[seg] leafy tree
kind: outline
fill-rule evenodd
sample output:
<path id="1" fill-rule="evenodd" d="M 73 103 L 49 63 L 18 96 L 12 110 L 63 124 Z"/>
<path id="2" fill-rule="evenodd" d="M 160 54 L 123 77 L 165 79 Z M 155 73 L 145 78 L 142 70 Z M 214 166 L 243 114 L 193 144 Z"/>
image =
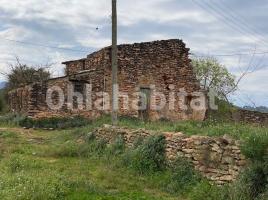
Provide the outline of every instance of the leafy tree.
<path id="1" fill-rule="evenodd" d="M 1 89 L 0 92 L 0 113 L 6 112 L 8 107 L 7 104 L 6 98 L 4 97 L 6 97 L 6 93 L 5 89 Z"/>
<path id="2" fill-rule="evenodd" d="M 29 66 L 20 62 L 18 58 L 16 64 L 10 66 L 11 69 L 9 73 L 1 73 L 6 76 L 7 80 L 8 81 L 6 86 L 7 90 L 10 90 L 26 85 L 36 82 L 43 82 L 50 78 L 50 73 L 48 70 L 49 65 L 39 66 Z"/>
<path id="3" fill-rule="evenodd" d="M 201 58 L 197 59 L 193 59 L 192 64 L 194 68 L 197 78 L 200 82 L 201 83 L 201 87 L 207 91 L 214 90 L 212 91 L 216 92 L 217 96 L 222 99 L 228 100 L 228 95 L 236 91 L 237 89 L 237 85 L 235 81 L 235 76 L 228 72 L 227 68 L 223 65 L 222 65 L 214 58 Z"/>

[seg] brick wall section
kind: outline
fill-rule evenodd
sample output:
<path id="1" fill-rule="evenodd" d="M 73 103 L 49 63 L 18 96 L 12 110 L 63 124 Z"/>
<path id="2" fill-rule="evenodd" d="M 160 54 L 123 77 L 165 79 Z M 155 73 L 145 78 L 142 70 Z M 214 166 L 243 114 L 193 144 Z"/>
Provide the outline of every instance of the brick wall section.
<path id="1" fill-rule="evenodd" d="M 188 57 L 189 50 L 181 40 L 174 39 L 167 40 L 133 44 L 129 45 L 118 45 L 118 68 L 119 90 L 128 94 L 130 98 L 129 105 L 138 98 L 134 93 L 139 92 L 142 87 L 150 88 L 152 96 L 157 92 L 164 92 L 167 102 L 166 106 L 159 111 L 149 111 L 149 119 L 156 120 L 163 118 L 171 120 L 204 120 L 206 110 L 198 111 L 180 110 L 179 105 L 180 101 L 176 101 L 174 111 L 168 108 L 169 93 L 178 93 L 180 88 L 184 88 L 188 93 L 200 91 L 199 84 L 196 79 Z M 32 90 L 31 102 L 37 102 L 38 105 L 31 103 L 32 107 L 31 109 L 25 107 L 26 111 L 34 110 L 33 115 L 39 117 L 40 115 L 50 117 L 56 113 L 60 113 L 67 116 L 76 113 L 82 114 L 94 118 L 99 116 L 104 112 L 94 109 L 90 112 L 83 109 L 79 111 L 75 110 L 70 110 L 65 107 L 58 111 L 50 111 L 44 104 L 46 92 L 43 88 L 48 88 L 51 86 L 60 86 L 65 92 L 68 85 L 76 81 L 93 84 L 93 92 L 98 91 L 102 91 L 106 92 L 111 96 L 111 90 L 112 86 L 111 79 L 111 48 L 107 47 L 99 51 L 89 55 L 84 59 L 65 62 L 66 66 L 66 77 L 50 80 L 44 85 Z M 128 110 L 123 108 L 123 99 L 119 98 L 119 114 L 138 117 L 138 111 L 130 106 Z M 176 89 L 170 89 L 169 87 L 172 83 Z M 17 107 L 13 105 L 14 110 L 20 112 Z M 160 103 L 158 98 L 156 104 Z M 13 104 L 17 101 L 12 100 Z M 189 97 L 192 99 L 195 97 Z M 110 112 L 108 109 L 106 112 Z"/>
<path id="2" fill-rule="evenodd" d="M 234 140 L 228 136 L 218 137 L 196 136 L 188 136 L 181 133 L 163 133 L 166 139 L 166 154 L 167 158 L 171 163 L 179 157 L 183 157 L 188 159 L 200 173 L 210 180 L 220 185 L 234 181 L 238 177 L 239 173 L 247 163 L 245 157 L 241 154 L 239 142 Z M 119 127 L 113 127 L 109 125 L 104 125 L 104 126 L 93 131 L 93 133 L 98 140 L 103 139 L 108 143 L 112 143 L 118 135 L 123 136 L 125 142 L 128 147 L 132 147 L 135 142 L 136 141 L 141 138 L 146 138 L 152 135 L 159 134 L 155 132 L 142 129 L 135 130 Z"/>
<path id="3" fill-rule="evenodd" d="M 128 93 L 131 100 L 136 98 L 130 94 L 138 92 L 140 87 L 147 87 L 151 88 L 152 95 L 156 92 L 160 92 L 164 93 L 167 100 L 170 92 L 169 85 L 173 84 L 175 88 L 173 92 L 178 93 L 180 88 L 184 88 L 189 93 L 200 90 L 199 85 L 195 77 L 188 57 L 189 49 L 186 48 L 184 43 L 180 40 L 169 40 L 167 41 L 159 41 L 148 43 L 143 43 L 131 45 L 122 45 L 118 46 L 119 84 L 120 91 Z M 172 111 L 168 109 L 168 104 L 160 111 L 150 111 L 149 116 L 151 119 L 156 120 L 163 118 L 174 120 L 192 119 L 201 120 L 204 118 L 204 111 L 200 112 L 188 113 L 179 109 L 178 101 L 176 101 L 175 110 Z M 111 87 L 110 68 L 106 68 L 107 80 L 107 85 L 108 93 Z M 121 109 L 121 112 L 126 115 L 138 116 L 138 112 L 135 110 L 125 110 Z"/>
<path id="4" fill-rule="evenodd" d="M 68 79 L 69 78 L 63 77 L 62 78 L 52 79 L 46 82 L 42 83 L 38 83 L 38 82 L 10 91 L 8 97 L 9 104 L 11 111 L 15 111 L 20 113 L 26 115 L 33 117 L 40 114 L 40 113 L 45 112 L 50 113 L 49 117 L 50 116 L 52 116 L 59 111 L 56 111 L 52 112 L 48 107 L 46 101 L 47 88 L 54 86 L 58 86 L 64 89 L 66 86 Z M 53 100 L 57 102 L 57 99 Z"/>
<path id="5" fill-rule="evenodd" d="M 263 113 L 255 111 L 243 110 L 238 110 L 233 113 L 233 118 L 236 122 L 240 122 L 251 123 L 259 125 L 268 126 L 268 113 Z"/>
<path id="6" fill-rule="evenodd" d="M 16 111 L 24 114 L 28 112 L 29 108 L 29 103 L 31 96 L 31 85 L 23 87 L 22 87 L 15 90 L 10 91 L 8 97 L 9 106 L 11 111 Z"/>

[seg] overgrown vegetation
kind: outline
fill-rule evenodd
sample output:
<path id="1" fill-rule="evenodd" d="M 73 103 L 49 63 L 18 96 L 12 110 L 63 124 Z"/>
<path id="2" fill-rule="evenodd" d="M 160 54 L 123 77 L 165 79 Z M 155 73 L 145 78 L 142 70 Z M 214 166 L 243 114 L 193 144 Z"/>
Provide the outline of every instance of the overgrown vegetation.
<path id="1" fill-rule="evenodd" d="M 268 169 L 267 165 L 268 133 L 267 128 L 216 121 L 196 122 L 178 122 L 174 123 L 166 121 L 154 122 L 143 122 L 137 119 L 122 117 L 118 123 L 122 126 L 127 126 L 134 129 L 139 128 L 153 129 L 159 132 L 168 131 L 181 131 L 187 134 L 199 134 L 215 136 L 229 134 L 243 141 L 242 153 L 253 162 L 245 171 L 237 181 L 229 186 L 221 187 L 213 186 L 198 174 L 187 160 L 180 159 L 171 166 L 167 164 L 164 152 L 165 143 L 163 138 L 160 134 L 145 140 L 138 138 L 133 148 L 126 148 L 123 138 L 118 136 L 111 145 L 102 140 L 97 140 L 91 132 L 94 128 L 110 122 L 110 116 L 105 116 L 93 122 L 88 122 L 76 128 L 60 130 L 64 126 L 55 125 L 59 130 L 50 131 L 38 130 L 26 130 L 28 134 L 16 133 L 17 127 L 13 131 L 7 130 L 1 130 L 0 139 L 0 199 L 11 199 L 15 194 L 14 187 L 20 196 L 16 199 L 151 199 L 184 199 L 195 200 L 220 199 L 238 200 L 267 199 L 267 176 Z M 1 125 L 8 125 L 17 126 L 22 121 L 28 121 L 23 117 L 14 115 L 0 118 Z M 48 120 L 41 123 L 40 127 L 49 127 L 60 122 L 52 122 Z M 73 127 L 68 125 L 64 128 Z M 72 122 L 66 124 L 77 124 Z"/>
<path id="2" fill-rule="evenodd" d="M 25 120 L 25 117 L 21 115 L 13 113 L 8 113 L 10 114 L 7 114 L 0 116 L 0 125 L 3 126 L 11 127 L 14 126 L 19 126 L 21 122 L 21 121 Z"/>
<path id="3" fill-rule="evenodd" d="M 156 135 L 158 136 L 150 137 L 145 140 L 142 144 L 130 149 L 125 153 L 123 157 L 123 161 L 124 165 L 130 168 L 135 170 L 141 174 L 143 174 L 165 170 L 164 169 L 166 165 L 165 154 L 165 140 L 164 136 L 160 135 Z"/>
<path id="4" fill-rule="evenodd" d="M 2 75 L 5 75 L 7 80 L 6 89 L 8 91 L 23 86 L 36 82 L 43 82 L 49 79 L 50 77 L 49 66 L 50 68 L 52 64 L 48 64 L 35 66 L 30 66 L 21 62 L 19 58 L 17 56 L 16 61 L 16 63 L 9 66 L 10 71 L 7 73 L 2 73 Z"/>
<path id="5" fill-rule="evenodd" d="M 235 83 L 235 76 L 228 72 L 227 68 L 221 64 L 219 62 L 216 58 L 203 58 L 193 59 L 192 64 L 198 81 L 199 81 L 202 88 L 208 91 L 215 92 L 217 96 L 218 97 L 222 99 L 228 100 L 228 95 L 232 94 L 233 92 L 237 90 L 237 87 L 239 82 Z"/>
<path id="6" fill-rule="evenodd" d="M 92 122 L 83 117 L 79 116 L 75 116 L 73 117 L 66 117 L 64 118 L 56 117 L 40 119 L 25 118 L 20 121 L 19 120 L 19 125 L 23 127 L 30 128 L 43 128 L 62 129 L 71 128 L 85 126 Z"/>
<path id="7" fill-rule="evenodd" d="M 7 91 L 4 89 L 0 89 L 0 113 L 6 113 L 8 111 L 7 98 L 6 99 L 7 93 L 6 95 Z"/>

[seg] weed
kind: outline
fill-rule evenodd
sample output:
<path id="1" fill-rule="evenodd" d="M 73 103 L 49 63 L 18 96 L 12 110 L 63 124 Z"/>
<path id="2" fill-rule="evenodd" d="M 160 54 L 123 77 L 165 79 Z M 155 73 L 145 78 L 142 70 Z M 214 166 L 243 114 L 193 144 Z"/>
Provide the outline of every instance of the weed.
<path id="1" fill-rule="evenodd" d="M 76 127 L 79 127 L 87 125 L 92 122 L 87 119 L 80 116 L 74 116 L 76 117 L 65 118 L 61 118 L 57 117 L 40 119 L 35 120 L 31 118 L 26 118 L 20 121 L 19 124 L 20 126 L 30 128 L 47 128 L 60 129 L 64 129 Z"/>
<path id="2" fill-rule="evenodd" d="M 169 192 L 176 193 L 185 193 L 188 191 L 201 180 L 201 178 L 194 169 L 191 163 L 185 159 L 181 158 L 179 158 L 172 164 L 171 171 L 171 175 L 167 183 L 165 183 L 166 187 Z"/>
<path id="3" fill-rule="evenodd" d="M 160 171 L 164 169 L 166 165 L 165 148 L 165 139 L 163 135 L 159 135 L 155 136 L 152 136 L 145 140 L 143 144 L 134 149 L 129 150 L 123 157 L 123 162 L 131 168 L 137 171 L 142 174 L 152 172 Z"/>
<path id="4" fill-rule="evenodd" d="M 122 154 L 124 152 L 125 148 L 125 144 L 124 139 L 122 135 L 118 135 L 114 140 L 114 141 L 109 147 L 108 149 L 107 147 L 107 151 L 108 155 L 112 156 L 116 156 Z"/>
<path id="5" fill-rule="evenodd" d="M 245 156 L 253 161 L 264 161 L 265 156 L 268 155 L 268 134 L 252 134 L 245 140 L 242 146 L 242 152 Z"/>
<path id="6" fill-rule="evenodd" d="M 16 133 L 9 131 L 0 131 L 0 138 L 17 138 L 18 137 Z"/>
<path id="7" fill-rule="evenodd" d="M 211 185 L 211 184 L 206 181 L 202 181 L 195 187 L 194 188 L 189 195 L 189 198 L 192 200 L 223 200 L 227 199 L 227 194 L 228 193 L 224 192 L 223 188 L 220 188 L 216 186 Z"/>

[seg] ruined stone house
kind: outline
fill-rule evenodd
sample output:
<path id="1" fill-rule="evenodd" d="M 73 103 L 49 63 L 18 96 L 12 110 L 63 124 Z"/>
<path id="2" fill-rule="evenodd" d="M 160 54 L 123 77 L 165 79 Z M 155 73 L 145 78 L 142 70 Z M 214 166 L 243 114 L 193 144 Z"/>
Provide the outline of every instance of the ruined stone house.
<path id="1" fill-rule="evenodd" d="M 175 94 L 183 87 L 189 95 L 184 99 L 189 108 L 185 109 L 181 109 L 179 105 L 180 101 L 174 103 L 174 109 L 170 109 L 170 104 L 167 104 L 159 110 L 152 110 L 149 103 L 141 110 L 133 109 L 130 105 L 127 109 L 123 104 L 123 99 L 119 97 L 119 115 L 123 115 L 146 118 L 153 120 L 163 119 L 176 120 L 186 120 L 190 119 L 199 120 L 204 120 L 206 110 L 192 110 L 189 105 L 195 97 L 192 93 L 200 91 L 200 87 L 198 82 L 195 77 L 189 58 L 189 50 L 181 40 L 176 39 L 168 40 L 140 43 L 121 45 L 118 46 L 118 80 L 120 92 L 129 94 L 128 102 L 137 98 L 136 93 L 141 92 L 145 94 L 146 100 L 150 100 L 156 91 L 164 94 L 168 103 L 170 99 L 170 95 Z M 74 104 L 71 110 L 67 102 L 67 95 L 64 95 L 63 106 L 55 110 L 48 107 L 47 102 L 48 99 L 47 94 L 49 88 L 57 86 L 61 88 L 64 94 L 67 94 L 68 85 L 72 85 L 75 92 L 79 92 L 85 95 L 85 85 L 90 84 L 92 88 L 92 102 L 98 99 L 96 92 L 105 92 L 111 95 L 112 86 L 111 81 L 111 47 L 106 47 L 82 59 L 64 62 L 66 66 L 65 71 L 65 76 L 51 79 L 43 83 L 34 83 L 14 90 L 9 92 L 9 104 L 11 110 L 36 118 L 56 116 L 61 116 L 82 115 L 91 118 L 95 118 L 100 116 L 104 113 L 109 113 L 111 110 L 103 110 L 95 109 L 94 104 L 91 110 L 86 109 L 86 100 L 83 100 L 83 107 L 78 107 Z M 59 100 L 60 94 L 54 92 L 51 99 L 56 105 Z"/>

